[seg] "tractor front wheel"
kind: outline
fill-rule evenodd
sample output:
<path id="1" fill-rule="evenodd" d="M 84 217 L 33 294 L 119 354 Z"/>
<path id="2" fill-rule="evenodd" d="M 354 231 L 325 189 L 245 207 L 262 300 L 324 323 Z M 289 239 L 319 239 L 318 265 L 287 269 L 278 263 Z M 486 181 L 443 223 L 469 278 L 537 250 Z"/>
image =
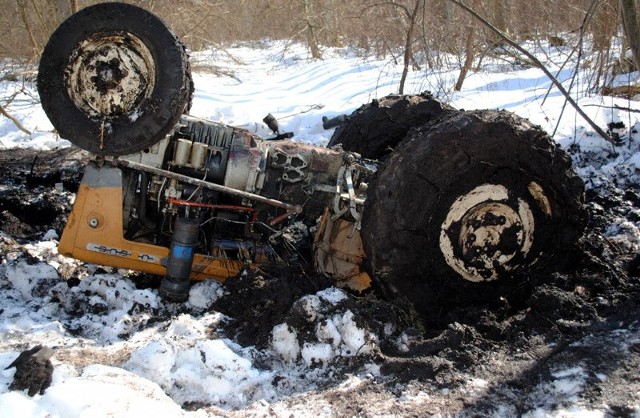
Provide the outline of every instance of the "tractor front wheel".
<path id="1" fill-rule="evenodd" d="M 185 47 L 161 20 L 144 9 L 124 3 L 102 3 L 83 9 L 63 22 L 50 38 L 43 52 L 39 65 L 38 88 L 43 108 L 60 135 L 80 147 L 96 154 L 117 156 L 141 151 L 156 143 L 171 131 L 190 104 L 192 89 L 190 70 Z"/>

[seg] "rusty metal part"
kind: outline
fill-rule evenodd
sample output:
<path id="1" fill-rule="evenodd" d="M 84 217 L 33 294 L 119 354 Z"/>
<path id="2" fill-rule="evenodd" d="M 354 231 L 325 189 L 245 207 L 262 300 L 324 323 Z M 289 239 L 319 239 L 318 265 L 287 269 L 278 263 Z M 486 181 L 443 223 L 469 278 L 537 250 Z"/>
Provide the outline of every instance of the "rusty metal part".
<path id="1" fill-rule="evenodd" d="M 151 96 L 155 85 L 156 71 L 152 54 L 141 40 L 130 33 L 124 34 L 96 34 L 80 43 L 74 50 L 65 71 L 65 85 L 69 96 L 75 105 L 88 116 L 95 118 L 108 118 L 134 112 L 143 100 Z M 132 118 L 137 116 L 131 113 Z"/>
<path id="2" fill-rule="evenodd" d="M 284 152 L 278 148 L 274 148 L 272 151 L 272 159 L 271 166 L 275 168 L 282 168 L 283 172 L 282 179 L 287 182 L 294 183 L 301 181 L 305 178 L 305 174 L 304 170 L 308 165 L 308 163 L 302 155 L 298 154 L 289 154 Z"/>
<path id="3" fill-rule="evenodd" d="M 333 205 L 333 213 L 332 218 L 336 219 L 349 212 L 356 222 L 356 228 L 360 229 L 360 222 L 362 218 L 362 206 L 365 200 L 363 196 L 357 196 L 355 191 L 353 178 L 356 168 L 351 159 L 345 159 L 345 165 L 340 168 L 337 176 L 336 187 Z M 343 206 L 343 201 L 348 202 L 348 206 Z M 346 194 L 342 191 L 346 188 Z M 360 209 L 357 208 L 360 204 Z"/>
<path id="4" fill-rule="evenodd" d="M 291 214 L 287 212 L 281 215 L 275 217 L 269 220 L 268 223 L 271 227 L 272 226 L 276 225 L 288 218 Z"/>
<path id="5" fill-rule="evenodd" d="M 335 278 L 339 286 L 348 287 L 357 291 L 361 291 L 371 286 L 371 278 L 367 272 L 363 271 L 363 265 L 365 254 L 360 233 L 355 223 L 342 219 L 333 219 L 328 208 L 322 216 L 314 242 L 314 262 L 317 270 L 330 275 Z"/>
<path id="6" fill-rule="evenodd" d="M 235 134 L 231 146 L 226 164 L 226 171 L 224 177 L 224 186 L 232 189 L 245 191 L 251 193 L 259 193 L 263 186 L 264 182 L 266 161 L 268 157 L 269 149 L 263 141 L 256 141 L 249 133 L 245 132 L 244 134 Z"/>

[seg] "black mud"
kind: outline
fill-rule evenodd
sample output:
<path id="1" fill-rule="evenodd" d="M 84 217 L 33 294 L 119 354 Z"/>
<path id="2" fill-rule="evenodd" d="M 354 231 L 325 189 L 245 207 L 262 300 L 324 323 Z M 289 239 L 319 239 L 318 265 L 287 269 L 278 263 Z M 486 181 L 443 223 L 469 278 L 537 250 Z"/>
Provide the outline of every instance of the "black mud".
<path id="1" fill-rule="evenodd" d="M 300 267 L 290 266 L 265 265 L 256 270 L 248 270 L 235 277 L 228 279 L 225 283 L 225 288 L 228 293 L 213 304 L 212 308 L 231 317 L 225 327 L 225 331 L 239 343 L 246 346 L 254 345 L 262 349 L 268 345 L 271 331 L 275 325 L 285 322 L 285 316 L 296 300 L 305 295 L 312 294 L 334 285 L 334 281 L 326 276 L 311 272 L 303 271 Z"/>
<path id="2" fill-rule="evenodd" d="M 52 228 L 59 236 L 62 232 L 83 172 L 85 164 L 88 160 L 88 154 L 72 147 L 51 151 L 37 151 L 22 149 L 0 150 L 0 230 L 20 242 L 39 239 Z"/>
<path id="3" fill-rule="evenodd" d="M 343 125 L 337 128 L 330 140 L 328 147 L 341 145 L 344 150 L 360 153 L 364 158 L 379 159 L 388 154 L 403 140 L 410 129 L 422 126 L 428 123 L 455 113 L 455 109 L 435 99 L 428 92 L 418 95 L 390 95 L 380 99 L 375 99 L 371 102 L 362 106 L 351 114 Z"/>

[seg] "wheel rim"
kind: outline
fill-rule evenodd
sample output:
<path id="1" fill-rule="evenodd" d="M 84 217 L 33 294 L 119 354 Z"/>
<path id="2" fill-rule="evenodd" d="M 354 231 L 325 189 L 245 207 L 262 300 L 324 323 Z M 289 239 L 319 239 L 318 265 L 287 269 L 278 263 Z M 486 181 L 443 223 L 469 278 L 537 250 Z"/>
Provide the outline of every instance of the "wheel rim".
<path id="1" fill-rule="evenodd" d="M 484 184 L 461 196 L 451 206 L 447 216 L 442 225 L 440 237 L 440 249 L 448 265 L 464 279 L 473 282 L 493 281 L 499 278 L 502 273 L 514 270 L 522 265 L 532 246 L 535 226 L 534 218 L 529 206 L 524 200 L 511 197 L 508 189 L 501 185 Z"/>
<path id="2" fill-rule="evenodd" d="M 142 41 L 134 35 L 128 33 L 112 35 L 97 35 L 82 42 L 73 50 L 65 71 L 65 83 L 69 97 L 78 108 L 90 117 L 104 120 L 127 114 L 131 118 L 137 118 L 140 104 L 152 94 L 155 82 L 156 72 L 152 54 Z"/>

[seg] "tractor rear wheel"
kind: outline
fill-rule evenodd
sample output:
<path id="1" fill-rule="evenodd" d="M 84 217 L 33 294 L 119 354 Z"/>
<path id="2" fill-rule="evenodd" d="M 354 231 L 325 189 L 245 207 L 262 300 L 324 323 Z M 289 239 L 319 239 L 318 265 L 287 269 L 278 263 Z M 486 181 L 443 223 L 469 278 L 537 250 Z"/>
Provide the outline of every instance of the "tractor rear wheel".
<path id="1" fill-rule="evenodd" d="M 344 150 L 360 153 L 362 157 L 372 159 L 380 159 L 392 151 L 404 138 L 411 128 L 420 127 L 441 117 L 455 113 L 455 109 L 437 100 L 427 93 L 417 95 L 390 95 L 373 101 L 362 106 L 351 114 L 345 123 L 337 128 L 329 142 L 328 146 L 335 146 L 341 144 Z"/>
<path id="2" fill-rule="evenodd" d="M 572 171 L 570 159 L 543 130 L 514 115 L 500 111 L 476 111 L 459 113 L 439 123 L 412 131 L 392 155 L 369 188 L 363 219 L 362 234 L 371 273 L 393 290 L 408 297 L 420 312 L 444 311 L 453 306 L 494 301 L 528 285 L 527 272 L 554 261 L 559 254 L 578 240 L 585 225 L 582 180 Z"/>

